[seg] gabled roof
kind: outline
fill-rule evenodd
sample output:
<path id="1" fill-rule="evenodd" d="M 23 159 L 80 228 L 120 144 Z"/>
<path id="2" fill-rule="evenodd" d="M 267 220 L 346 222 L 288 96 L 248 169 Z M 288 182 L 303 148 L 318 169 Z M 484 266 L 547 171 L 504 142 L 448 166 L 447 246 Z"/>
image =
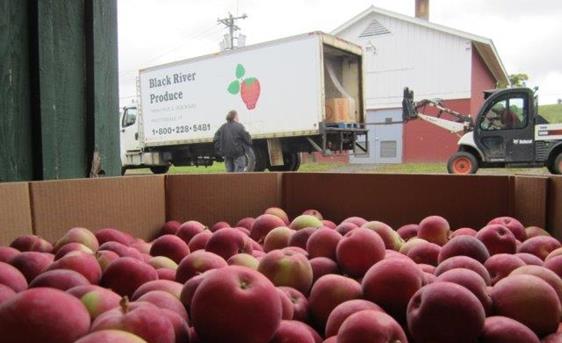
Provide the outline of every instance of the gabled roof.
<path id="1" fill-rule="evenodd" d="M 371 6 L 365 10 L 338 27 L 330 33 L 335 35 L 339 34 L 361 20 L 372 14 L 377 14 L 386 16 L 445 33 L 464 38 L 471 41 L 495 78 L 498 82 L 509 84 L 509 76 L 503 64 L 495 46 L 491 39 L 434 23 L 421 19 L 405 15 L 395 12 L 387 10 L 375 6 Z"/>

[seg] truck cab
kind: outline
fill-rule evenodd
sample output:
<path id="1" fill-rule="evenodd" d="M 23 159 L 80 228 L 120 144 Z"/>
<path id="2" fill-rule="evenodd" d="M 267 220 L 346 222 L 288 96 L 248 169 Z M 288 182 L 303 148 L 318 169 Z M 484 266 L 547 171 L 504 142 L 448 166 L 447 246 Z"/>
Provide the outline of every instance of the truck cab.
<path id="1" fill-rule="evenodd" d="M 459 153 L 452 156 L 449 162 L 449 171 L 453 173 L 462 173 L 475 172 L 478 167 L 540 167 L 545 166 L 553 173 L 559 174 L 562 169 L 562 124 L 549 124 L 543 117 L 538 114 L 538 102 L 534 91 L 527 88 L 509 88 L 484 92 L 485 101 L 475 119 L 474 124 L 474 131 L 466 133 L 459 141 Z"/>

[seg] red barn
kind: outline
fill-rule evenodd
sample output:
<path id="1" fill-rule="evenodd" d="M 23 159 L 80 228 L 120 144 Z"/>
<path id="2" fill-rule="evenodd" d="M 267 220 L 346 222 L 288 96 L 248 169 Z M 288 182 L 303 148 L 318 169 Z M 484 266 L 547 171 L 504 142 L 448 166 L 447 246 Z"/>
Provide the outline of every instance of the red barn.
<path id="1" fill-rule="evenodd" d="M 336 29 L 333 33 L 345 39 L 356 43 L 364 47 L 365 98 L 369 132 L 370 156 L 351 158 L 352 163 L 392 163 L 446 161 L 457 148 L 457 136 L 425 122 L 418 120 L 400 124 L 403 88 L 408 87 L 415 91 L 415 99 L 430 98 L 443 99 L 446 105 L 462 113 L 475 115 L 483 101 L 483 91 L 497 87 L 497 83 L 508 83 L 508 76 L 492 40 L 433 23 L 427 20 L 427 0 L 417 0 L 417 17 L 411 17 L 372 6 Z"/>

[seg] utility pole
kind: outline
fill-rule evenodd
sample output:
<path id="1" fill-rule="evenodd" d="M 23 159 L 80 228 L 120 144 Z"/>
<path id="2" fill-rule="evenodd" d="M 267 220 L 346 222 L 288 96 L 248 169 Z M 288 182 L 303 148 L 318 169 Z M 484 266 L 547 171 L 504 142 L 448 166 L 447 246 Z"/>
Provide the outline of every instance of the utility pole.
<path id="1" fill-rule="evenodd" d="M 242 16 L 234 17 L 229 11 L 229 16 L 225 18 L 219 19 L 217 20 L 219 24 L 222 24 L 226 26 L 229 30 L 230 49 L 234 49 L 234 32 L 240 30 L 240 28 L 234 23 L 238 20 L 246 19 L 248 15 L 244 14 Z"/>

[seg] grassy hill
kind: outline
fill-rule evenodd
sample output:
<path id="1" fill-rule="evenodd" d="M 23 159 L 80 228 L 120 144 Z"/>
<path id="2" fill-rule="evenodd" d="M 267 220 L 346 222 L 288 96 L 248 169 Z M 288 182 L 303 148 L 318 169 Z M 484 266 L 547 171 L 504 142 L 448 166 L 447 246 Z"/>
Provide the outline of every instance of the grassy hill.
<path id="1" fill-rule="evenodd" d="M 550 105 L 543 105 L 539 106 L 539 114 L 541 115 L 550 122 L 553 123 L 562 123 L 562 105 L 558 104 L 554 104 Z"/>

